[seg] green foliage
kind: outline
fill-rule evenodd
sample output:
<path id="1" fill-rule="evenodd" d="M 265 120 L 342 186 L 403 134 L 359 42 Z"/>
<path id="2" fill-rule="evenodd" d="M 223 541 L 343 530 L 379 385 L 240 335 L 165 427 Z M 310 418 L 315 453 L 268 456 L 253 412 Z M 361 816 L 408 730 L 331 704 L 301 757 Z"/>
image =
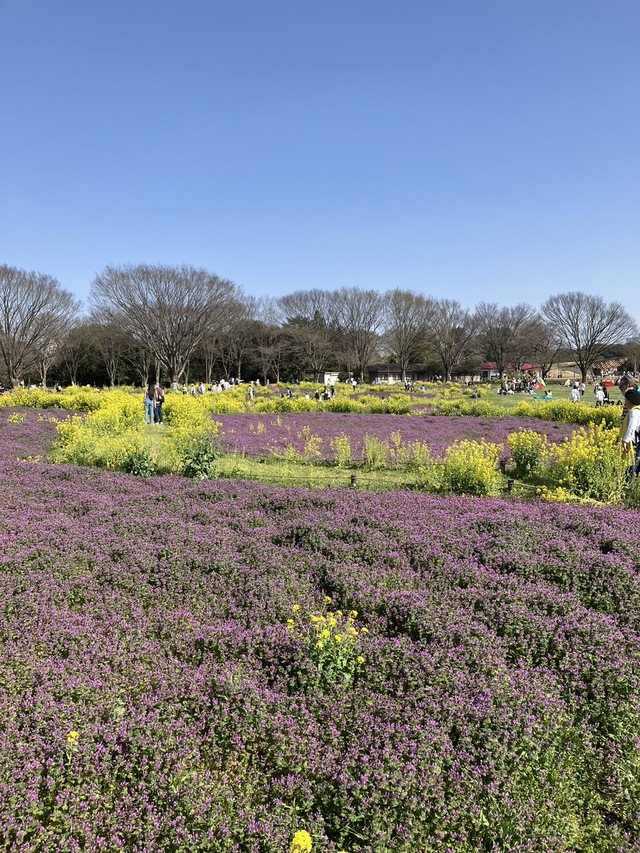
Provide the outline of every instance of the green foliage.
<path id="1" fill-rule="evenodd" d="M 640 510 L 640 477 L 636 476 L 635 478 L 626 482 L 623 494 L 623 501 L 626 507 L 638 510 Z"/>
<path id="2" fill-rule="evenodd" d="M 365 434 L 363 442 L 363 452 L 364 466 L 369 470 L 377 470 L 385 468 L 389 456 L 390 450 L 388 443 L 379 439 L 375 436 Z"/>
<path id="3" fill-rule="evenodd" d="M 182 469 L 181 473 L 185 476 L 197 479 L 205 479 L 210 477 L 213 473 L 215 461 L 219 455 L 214 446 L 213 440 L 211 435 L 206 433 L 201 433 L 193 438 L 191 442 L 183 445 L 182 454 Z"/>
<path id="4" fill-rule="evenodd" d="M 125 455 L 122 461 L 122 469 L 126 472 L 138 476 L 148 477 L 154 473 L 154 466 L 151 454 L 147 448 L 135 448 Z"/>
<path id="5" fill-rule="evenodd" d="M 7 423 L 16 424 L 20 424 L 26 422 L 27 417 L 24 413 L 14 412 L 7 417 Z"/>
<path id="6" fill-rule="evenodd" d="M 331 440 L 330 446 L 335 455 L 335 464 L 339 467 L 349 467 L 352 463 L 352 453 L 351 440 L 350 436 L 342 432 L 341 435 Z"/>

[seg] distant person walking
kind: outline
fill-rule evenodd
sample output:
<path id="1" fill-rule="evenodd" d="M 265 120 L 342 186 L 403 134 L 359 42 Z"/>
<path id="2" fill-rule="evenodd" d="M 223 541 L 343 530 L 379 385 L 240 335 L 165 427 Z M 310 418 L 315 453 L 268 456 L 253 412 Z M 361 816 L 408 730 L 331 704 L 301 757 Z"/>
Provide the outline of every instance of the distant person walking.
<path id="1" fill-rule="evenodd" d="M 573 387 L 570 393 L 570 398 L 571 402 L 578 403 L 580 402 L 581 394 L 580 396 L 580 391 L 578 387 Z"/>

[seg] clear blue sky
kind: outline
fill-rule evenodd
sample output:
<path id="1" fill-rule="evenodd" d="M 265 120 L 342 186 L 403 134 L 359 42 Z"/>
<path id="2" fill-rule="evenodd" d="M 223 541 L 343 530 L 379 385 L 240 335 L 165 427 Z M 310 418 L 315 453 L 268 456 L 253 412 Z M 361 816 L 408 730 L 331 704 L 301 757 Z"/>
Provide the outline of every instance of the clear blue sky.
<path id="1" fill-rule="evenodd" d="M 640 2 L 633 0 L 210 0 L 0 0 L 0 171 L 0 262 L 53 274 L 64 287 L 85 298 L 94 275 L 110 263 L 190 263 L 234 280 L 251 295 L 282 295 L 298 289 L 355 286 L 385 290 L 395 286 L 458 299 L 471 308 L 480 298 L 508 305 L 525 300 L 537 305 L 552 293 L 580 290 L 624 301 L 640 321 Z"/>

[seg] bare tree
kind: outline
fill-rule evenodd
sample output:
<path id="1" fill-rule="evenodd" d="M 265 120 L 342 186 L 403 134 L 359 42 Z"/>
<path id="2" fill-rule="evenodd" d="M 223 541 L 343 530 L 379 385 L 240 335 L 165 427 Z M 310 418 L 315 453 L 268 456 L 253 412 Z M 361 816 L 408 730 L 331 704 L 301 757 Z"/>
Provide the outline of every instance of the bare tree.
<path id="1" fill-rule="evenodd" d="M 440 299 L 434 301 L 434 309 L 431 322 L 430 338 L 432 346 L 442 363 L 446 381 L 450 381 L 453 367 L 467 357 L 470 351 L 470 344 L 476 330 L 476 318 L 457 301 L 446 299 Z"/>
<path id="2" fill-rule="evenodd" d="M 552 326 L 559 342 L 570 350 L 581 373 L 582 381 L 586 383 L 588 371 L 592 369 L 594 362 L 603 358 L 611 345 L 623 343 L 638 332 L 636 325 L 623 306 L 616 302 L 607 304 L 601 297 L 588 295 L 580 292 L 570 292 L 550 297 L 542 307 L 542 313 Z"/>
<path id="3" fill-rule="evenodd" d="M 534 310 L 530 305 L 521 304 L 511 307 L 500 307 L 494 303 L 487 303 L 481 302 L 476 309 L 476 315 L 478 323 L 478 346 L 484 356 L 495 363 L 497 372 L 502 375 L 510 359 L 515 356 L 514 348 L 523 328 L 534 316 Z"/>
<path id="4" fill-rule="evenodd" d="M 624 352 L 628 362 L 630 364 L 634 374 L 637 373 L 640 365 L 640 338 L 632 338 L 624 344 Z"/>
<path id="5" fill-rule="evenodd" d="M 95 316 L 108 323 L 115 322 L 138 343 L 147 349 L 166 368 L 171 381 L 181 379 L 191 358 L 206 335 L 214 329 L 232 301 L 235 291 L 235 284 L 206 271 L 189 266 L 168 267 L 164 266 L 139 265 L 135 266 L 107 267 L 95 280 L 91 292 L 91 302 Z"/>
<path id="6" fill-rule="evenodd" d="M 41 387 L 46 388 L 49 369 L 59 360 L 64 341 L 59 339 L 48 343 L 38 348 L 35 353 L 36 363 L 40 377 Z"/>
<path id="7" fill-rule="evenodd" d="M 61 345 L 68 330 L 81 311 L 81 303 L 69 292 L 63 289 L 55 279 L 45 274 L 29 272 L 4 265 L 0 267 L 0 350 L 9 381 L 14 386 L 18 384 L 26 369 L 36 364 L 41 353 L 45 356 L 50 347 Z"/>
<path id="8" fill-rule="evenodd" d="M 59 354 L 61 363 L 67 370 L 71 384 L 78 385 L 78 371 L 83 361 L 94 345 L 94 338 L 91 330 L 92 326 L 87 322 L 83 322 L 73 327 L 64 338 L 64 342 Z"/>
<path id="9" fill-rule="evenodd" d="M 227 324 L 219 339 L 221 361 L 228 377 L 236 377 L 240 380 L 243 367 L 253 348 L 254 325 L 257 308 L 257 299 L 240 293 L 227 312 Z"/>
<path id="10" fill-rule="evenodd" d="M 94 342 L 99 352 L 111 387 L 117 385 L 118 375 L 125 358 L 134 347 L 134 343 L 130 335 L 119 326 L 113 323 L 96 324 L 93 326 Z M 144 378 L 142 385 L 147 381 L 148 373 Z"/>
<path id="11" fill-rule="evenodd" d="M 280 375 L 286 351 L 286 338 L 281 327 L 281 313 L 278 301 L 270 297 L 264 297 L 258 300 L 256 315 L 258 319 L 255 325 L 256 345 L 256 362 L 265 385 L 269 376 L 273 376 L 276 383 L 280 382 Z"/>
<path id="12" fill-rule="evenodd" d="M 328 291 L 315 289 L 306 291 L 297 291 L 278 300 L 278 306 L 285 324 L 284 329 L 290 350 L 300 369 L 301 376 L 307 371 L 313 372 L 315 381 L 319 382 L 319 375 L 335 357 L 335 348 L 337 337 L 337 307 L 334 295 Z"/>
<path id="13" fill-rule="evenodd" d="M 546 378 L 552 366 L 558 360 L 559 346 L 557 338 L 552 327 L 538 315 L 523 327 L 521 334 L 522 349 L 532 364 L 540 369 L 542 378 Z"/>
<path id="14" fill-rule="evenodd" d="M 339 328 L 356 373 L 363 380 L 368 366 L 370 364 L 378 344 L 378 332 L 383 318 L 384 300 L 381 294 L 376 291 L 352 287 L 341 289 L 335 292 Z"/>
<path id="15" fill-rule="evenodd" d="M 150 351 L 130 337 L 128 337 L 127 345 L 123 348 L 122 357 L 122 361 L 126 368 L 127 375 L 134 377 L 142 387 L 147 385 L 150 379 L 154 374 L 159 375 L 160 368 L 160 364 Z"/>
<path id="16" fill-rule="evenodd" d="M 406 290 L 394 289 L 384 296 L 385 324 L 384 343 L 390 354 L 394 355 L 402 371 L 402 378 L 405 382 L 409 363 L 419 360 L 426 348 L 428 331 L 432 324 L 435 307 L 433 299 Z"/>

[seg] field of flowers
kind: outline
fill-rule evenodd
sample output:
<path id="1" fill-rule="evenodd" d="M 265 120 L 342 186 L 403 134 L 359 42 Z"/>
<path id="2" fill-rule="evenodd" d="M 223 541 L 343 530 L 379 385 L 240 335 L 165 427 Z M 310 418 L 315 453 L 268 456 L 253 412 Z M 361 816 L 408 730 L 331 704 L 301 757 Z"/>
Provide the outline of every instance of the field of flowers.
<path id="1" fill-rule="evenodd" d="M 24 422 L 4 412 L 0 429 L 0 849 L 26 851 L 217 851 L 282 853 L 297 833 L 309 832 L 315 852 L 410 853 L 417 851 L 635 851 L 640 837 L 640 587 L 637 543 L 640 513 L 629 510 L 529 503 L 511 499 L 281 489 L 240 482 L 198 481 L 175 476 L 144 478 L 104 470 L 14 460 L 42 454 L 56 427 L 29 411 Z"/>
<path id="2" fill-rule="evenodd" d="M 224 451 L 265 458 L 292 448 L 303 457 L 311 438 L 320 439 L 315 442 L 319 460 L 335 461 L 337 454 L 336 439 L 349 435 L 353 462 L 362 461 L 366 436 L 373 436 L 393 447 L 394 434 L 398 434 L 403 444 L 426 443 L 434 457 L 441 457 L 445 449 L 458 440 L 485 440 L 506 445 L 507 435 L 524 429 L 548 436 L 551 441 L 559 441 L 571 434 L 576 425 L 512 416 L 489 418 L 462 416 L 453 418 L 431 415 L 412 416 L 381 414 L 362 414 L 310 412 L 306 413 L 254 414 L 218 414 L 214 417 L 221 425 L 218 436 Z"/>

